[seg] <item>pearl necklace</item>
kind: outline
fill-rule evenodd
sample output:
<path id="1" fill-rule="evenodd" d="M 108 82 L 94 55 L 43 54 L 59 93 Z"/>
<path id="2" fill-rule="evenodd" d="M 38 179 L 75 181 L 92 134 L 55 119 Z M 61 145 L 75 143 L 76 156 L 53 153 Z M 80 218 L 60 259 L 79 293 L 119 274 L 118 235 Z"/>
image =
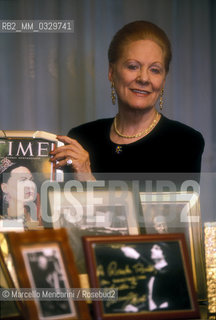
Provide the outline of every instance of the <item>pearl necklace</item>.
<path id="1" fill-rule="evenodd" d="M 160 114 L 156 111 L 156 114 L 153 120 L 153 121 L 148 128 L 143 131 L 140 132 L 134 135 L 125 135 L 119 132 L 119 130 L 117 128 L 117 115 L 114 119 L 114 123 L 113 121 L 114 127 L 114 129 L 117 135 L 123 138 L 131 139 L 133 138 L 137 138 L 141 136 L 146 136 L 149 132 L 153 130 L 153 129 L 157 124 L 160 118 Z"/>

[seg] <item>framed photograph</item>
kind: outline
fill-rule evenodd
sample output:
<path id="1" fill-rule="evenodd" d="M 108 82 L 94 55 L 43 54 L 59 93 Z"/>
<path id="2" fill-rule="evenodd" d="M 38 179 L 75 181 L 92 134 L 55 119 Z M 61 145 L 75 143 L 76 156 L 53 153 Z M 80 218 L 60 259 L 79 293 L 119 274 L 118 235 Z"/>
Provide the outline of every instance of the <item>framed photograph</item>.
<path id="1" fill-rule="evenodd" d="M 46 180 L 55 180 L 60 178 L 60 170 L 54 170 L 53 165 L 50 161 L 50 157 L 49 152 L 59 145 L 56 135 L 47 132 L 39 131 L 6 131 L 0 130 L 0 231 L 4 232 L 13 231 L 20 231 L 24 229 L 39 229 L 43 228 L 41 214 L 40 196 L 41 184 Z"/>
<path id="2" fill-rule="evenodd" d="M 9 249 L 7 237 L 7 233 L 1 233 L 0 231 L 0 247 L 4 263 L 5 267 L 4 269 L 7 270 L 10 280 L 11 278 L 10 285 L 11 283 L 11 288 L 17 288 L 19 287 L 17 277 L 16 272 L 11 255 Z"/>
<path id="3" fill-rule="evenodd" d="M 202 229 L 199 194 L 188 192 L 166 193 L 150 193 L 140 192 L 141 208 L 141 215 L 139 219 L 140 226 L 144 224 L 144 228 L 142 228 L 143 233 L 149 234 L 184 233 L 190 254 L 196 290 L 198 294 L 199 299 L 206 299 L 205 263 L 204 258 L 204 253 Z"/>
<path id="4" fill-rule="evenodd" d="M 21 302 L 19 301 L 9 301 L 7 299 L 0 301 L 0 319 L 11 320 L 19 320 L 23 319 L 22 314 L 23 316 L 23 306 Z M 15 288 L 15 286 L 12 279 L 10 275 L 10 273 L 4 260 L 4 256 L 2 251 L 0 248 L 0 288 L 3 289 Z"/>
<path id="5" fill-rule="evenodd" d="M 94 311 L 96 320 L 145 319 L 186 319 L 199 318 L 199 313 L 189 260 L 184 235 L 182 234 L 160 234 L 158 235 L 118 236 L 109 237 L 105 236 L 97 237 L 85 237 L 83 238 L 88 265 L 91 286 L 98 288 L 113 288 L 118 289 L 118 296 L 117 300 L 97 301 L 93 301 Z"/>
<path id="6" fill-rule="evenodd" d="M 13 257 L 20 288 L 29 288 L 36 289 L 59 290 L 63 292 L 67 289 L 80 288 L 78 276 L 75 266 L 72 252 L 69 245 L 67 234 L 64 228 L 57 230 L 50 230 L 28 231 L 21 233 L 16 233 L 12 232 L 8 234 L 8 238 L 11 252 Z M 29 300 L 25 301 L 26 309 L 26 318 L 31 320 L 36 319 L 57 319 L 74 319 L 72 320 L 84 319 L 89 320 L 89 315 L 87 306 L 85 301 L 76 301 L 66 296 L 64 300 L 60 299 L 55 300 L 49 299 L 48 300 L 40 299 Z"/>
<path id="7" fill-rule="evenodd" d="M 86 273 L 85 259 L 81 237 L 83 236 L 92 235 L 121 235 L 138 234 L 139 232 L 138 226 L 136 218 L 137 213 L 134 198 L 134 194 L 129 190 L 113 190 L 96 188 L 92 190 L 92 183 L 91 185 L 91 189 L 87 186 L 83 187 L 83 189 L 78 191 L 76 189 L 72 190 L 67 188 L 63 188 L 60 190 L 50 190 L 49 195 L 49 200 L 54 229 L 63 227 L 67 229 L 71 245 L 79 273 L 84 274 Z"/>

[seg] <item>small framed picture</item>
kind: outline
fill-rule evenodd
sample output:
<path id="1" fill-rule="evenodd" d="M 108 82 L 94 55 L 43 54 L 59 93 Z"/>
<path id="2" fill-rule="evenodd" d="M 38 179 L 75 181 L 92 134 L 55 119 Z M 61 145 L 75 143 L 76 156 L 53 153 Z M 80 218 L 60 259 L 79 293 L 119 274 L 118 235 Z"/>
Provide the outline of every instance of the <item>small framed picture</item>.
<path id="1" fill-rule="evenodd" d="M 88 265 L 91 286 L 98 288 L 114 288 L 118 290 L 118 299 L 114 301 L 93 301 L 95 315 L 95 319 L 109 320 L 132 319 L 183 319 L 199 318 L 199 313 L 189 260 L 184 235 L 182 234 L 170 234 L 160 235 L 117 236 L 109 237 L 105 236 L 97 237 L 85 237 L 83 238 Z"/>
<path id="2" fill-rule="evenodd" d="M 8 233 L 8 239 L 16 270 L 20 288 L 42 289 L 51 290 L 51 293 L 56 290 L 64 292 L 68 289 L 80 288 L 78 276 L 74 263 L 73 255 L 69 245 L 67 234 L 65 229 L 51 230 L 28 231 L 21 233 Z M 29 300 L 25 301 L 26 309 L 26 319 L 57 319 L 71 319 L 76 320 L 81 318 L 89 320 L 88 308 L 85 301 L 75 301 L 66 295 L 64 299 L 41 299 L 36 296 L 34 300 Z"/>
<path id="3" fill-rule="evenodd" d="M 41 208 L 41 187 L 44 181 L 49 180 L 62 180 L 63 176 L 62 170 L 55 169 L 50 161 L 50 157 L 49 153 L 61 144 L 57 139 L 55 134 L 42 131 L 20 131 L 0 130 L 0 232 L 31 230 L 38 230 L 43 229 L 42 213 Z"/>
<path id="4" fill-rule="evenodd" d="M 71 245 L 79 273 L 84 274 L 86 273 L 85 259 L 81 237 L 83 236 L 92 235 L 121 235 L 138 234 L 139 230 L 137 222 L 137 215 L 135 201 L 133 192 L 128 189 L 123 190 L 107 188 L 94 188 L 94 183 L 92 183 L 88 186 L 80 184 L 79 189 L 69 189 L 66 185 L 58 190 L 49 190 L 49 201 L 54 229 L 63 227 L 67 229 Z"/>
<path id="5" fill-rule="evenodd" d="M 206 299 L 206 287 L 205 274 L 204 253 L 201 217 L 199 195 L 196 193 L 189 192 L 163 193 L 154 193 L 140 192 L 141 208 L 141 215 L 139 219 L 140 224 L 144 226 L 142 233 L 153 234 L 180 233 L 184 233 L 188 249 L 190 253 L 195 285 L 199 299 Z"/>
<path id="6" fill-rule="evenodd" d="M 21 301 L 17 301 L 13 300 L 14 301 L 8 301 L 6 297 L 5 299 L 0 301 L 0 319 L 10 320 L 12 319 L 16 320 L 20 320 L 22 319 L 23 311 L 23 305 Z M 1 249 L 0 250 L 0 286 L 1 290 L 6 290 L 10 288 L 15 288 L 15 286 L 12 279 L 9 271 L 5 262 L 3 253 Z"/>

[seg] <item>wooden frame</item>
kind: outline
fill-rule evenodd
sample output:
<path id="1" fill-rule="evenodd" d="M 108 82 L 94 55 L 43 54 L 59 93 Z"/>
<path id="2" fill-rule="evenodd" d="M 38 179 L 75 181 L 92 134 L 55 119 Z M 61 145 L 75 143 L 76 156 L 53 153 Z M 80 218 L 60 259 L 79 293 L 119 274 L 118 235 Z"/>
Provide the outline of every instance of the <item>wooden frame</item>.
<path id="1" fill-rule="evenodd" d="M 206 298 L 206 287 L 205 270 L 204 253 L 202 229 L 199 194 L 186 191 L 184 192 L 168 193 L 155 192 L 151 193 L 145 192 L 140 192 L 140 196 L 142 212 L 141 217 L 139 217 L 139 221 L 142 226 L 144 221 L 144 228 L 141 228 L 142 233 L 152 234 L 165 233 L 179 233 L 181 232 L 185 234 L 186 241 L 190 254 L 193 273 L 196 290 L 199 298 L 201 300 Z"/>
<path id="2" fill-rule="evenodd" d="M 75 259 L 79 273 L 86 274 L 85 260 L 81 238 L 88 235 L 112 235 L 116 234 L 123 235 L 134 234 L 139 234 L 135 201 L 133 192 L 130 190 L 113 190 L 110 192 L 109 187 L 99 188 L 97 187 L 92 189 L 93 184 L 91 181 L 90 186 L 86 185 L 82 185 L 82 189 L 78 192 L 77 188 L 73 189 L 72 190 L 65 185 L 60 189 L 50 190 L 48 194 L 51 214 L 53 221 L 53 227 L 56 229 L 63 227 L 67 229 L 70 241 L 70 243 L 74 253 Z"/>
<path id="3" fill-rule="evenodd" d="M 69 245 L 67 234 L 65 229 L 51 230 L 28 231 L 21 233 L 8 233 L 8 239 L 17 274 L 18 280 L 21 288 L 48 288 L 55 289 L 60 288 L 67 289 L 80 288 L 80 285 L 77 272 L 74 263 L 73 255 Z M 68 298 L 66 301 L 50 301 L 36 300 L 25 301 L 26 309 L 26 318 L 32 320 L 41 319 L 57 319 L 70 319 L 77 320 L 81 318 L 88 320 L 89 318 L 88 309 L 85 301 L 74 301 Z M 57 279 L 57 283 L 50 285 L 50 280 L 53 272 L 55 272 L 55 280 Z M 53 271 L 48 272 L 50 267 Z"/>
<path id="4" fill-rule="evenodd" d="M 199 314 L 195 291 L 193 286 L 192 273 L 189 262 L 184 235 L 182 234 L 169 234 L 165 235 L 154 235 L 99 237 L 85 237 L 83 238 L 88 265 L 91 286 L 98 288 L 114 288 L 118 289 L 118 299 L 116 302 L 110 301 L 94 301 L 93 303 L 96 320 L 145 319 L 153 320 L 160 319 L 180 319 L 199 318 Z M 157 288 L 155 296 L 154 285 L 155 284 Z M 163 256 L 160 261 L 158 254 Z M 176 279 L 180 280 L 176 284 Z"/>

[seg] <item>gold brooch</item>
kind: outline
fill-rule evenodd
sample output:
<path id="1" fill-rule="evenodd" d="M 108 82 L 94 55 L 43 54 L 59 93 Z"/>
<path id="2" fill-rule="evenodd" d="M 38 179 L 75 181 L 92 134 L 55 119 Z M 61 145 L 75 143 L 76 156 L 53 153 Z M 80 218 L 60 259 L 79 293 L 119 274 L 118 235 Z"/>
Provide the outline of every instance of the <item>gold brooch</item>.
<path id="1" fill-rule="evenodd" d="M 118 155 L 119 154 L 122 152 L 122 146 L 117 146 L 115 151 Z"/>

